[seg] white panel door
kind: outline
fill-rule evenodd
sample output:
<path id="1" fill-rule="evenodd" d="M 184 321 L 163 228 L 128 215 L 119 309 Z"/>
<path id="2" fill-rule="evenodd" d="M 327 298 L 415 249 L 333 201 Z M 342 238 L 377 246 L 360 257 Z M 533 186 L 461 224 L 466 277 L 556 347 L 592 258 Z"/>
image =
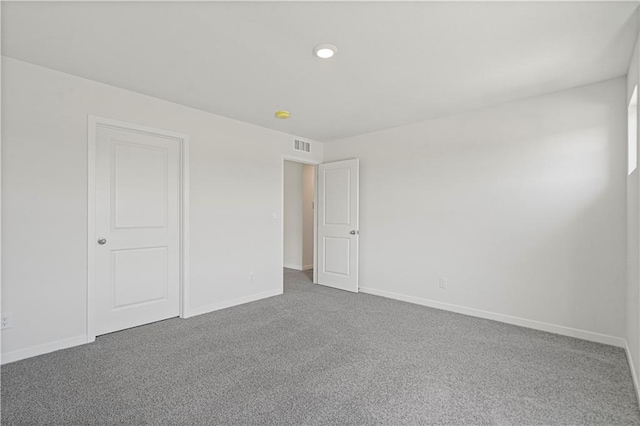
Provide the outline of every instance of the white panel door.
<path id="1" fill-rule="evenodd" d="M 318 165 L 318 228 L 317 232 L 318 238 L 318 268 L 317 279 L 319 284 L 354 292 L 358 292 L 359 194 L 359 159 L 340 161 Z"/>
<path id="2" fill-rule="evenodd" d="M 172 317 L 179 316 L 180 279 L 180 144 L 178 140 L 131 131 L 99 126 L 96 130 L 95 198 L 96 204 L 95 230 L 95 318 L 96 336 Z"/>

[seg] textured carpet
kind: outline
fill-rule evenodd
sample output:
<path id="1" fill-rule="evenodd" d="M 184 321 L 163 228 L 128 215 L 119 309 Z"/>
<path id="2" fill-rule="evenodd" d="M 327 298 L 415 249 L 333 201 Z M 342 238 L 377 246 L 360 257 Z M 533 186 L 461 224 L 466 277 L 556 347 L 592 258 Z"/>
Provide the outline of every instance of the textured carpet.
<path id="1" fill-rule="evenodd" d="M 639 412 L 624 351 L 617 348 L 362 294 L 352 294 L 311 284 L 304 273 L 286 270 L 284 295 L 188 319 L 173 319 L 100 337 L 94 343 L 9 364 L 2 368 L 2 424 L 289 424 L 293 425 L 312 424 L 640 424 Z"/>

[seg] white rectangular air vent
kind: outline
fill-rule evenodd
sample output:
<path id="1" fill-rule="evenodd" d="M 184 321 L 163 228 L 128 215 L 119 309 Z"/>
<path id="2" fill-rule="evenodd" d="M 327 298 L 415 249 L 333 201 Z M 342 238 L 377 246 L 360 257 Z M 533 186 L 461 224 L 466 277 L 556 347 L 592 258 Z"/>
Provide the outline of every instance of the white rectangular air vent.
<path id="1" fill-rule="evenodd" d="M 301 141 L 303 140 L 294 139 L 294 149 L 299 151 L 310 152 L 310 144 L 309 142 Z"/>

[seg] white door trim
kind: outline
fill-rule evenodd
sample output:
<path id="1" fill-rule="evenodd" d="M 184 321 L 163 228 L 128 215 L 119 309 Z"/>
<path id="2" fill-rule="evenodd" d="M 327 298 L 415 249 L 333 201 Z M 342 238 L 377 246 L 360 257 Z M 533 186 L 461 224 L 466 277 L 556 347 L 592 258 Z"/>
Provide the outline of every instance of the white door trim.
<path id="1" fill-rule="evenodd" d="M 149 135 L 175 139 L 180 143 L 181 172 L 180 199 L 180 318 L 188 317 L 189 252 L 189 135 L 102 117 L 88 115 L 88 208 L 87 259 L 87 343 L 95 341 L 95 280 L 95 223 L 96 207 L 95 203 L 96 159 L 96 134 L 98 127 L 103 127 L 136 132 Z"/>
<path id="2" fill-rule="evenodd" d="M 313 253 L 314 265 L 317 265 L 317 251 L 316 247 L 317 233 L 317 211 L 315 207 L 317 204 L 317 165 L 322 164 L 322 161 L 285 154 L 281 158 L 281 195 L 280 218 L 280 259 L 281 271 L 284 264 L 284 173 L 285 161 L 289 161 L 304 164 L 313 165 L 315 169 L 314 172 L 314 194 L 313 198 L 314 206 L 314 226 L 314 236 Z M 284 280 L 283 271 L 280 279 L 282 292 L 284 292 Z M 316 274 L 317 268 L 314 267 L 313 282 L 317 283 Z"/>

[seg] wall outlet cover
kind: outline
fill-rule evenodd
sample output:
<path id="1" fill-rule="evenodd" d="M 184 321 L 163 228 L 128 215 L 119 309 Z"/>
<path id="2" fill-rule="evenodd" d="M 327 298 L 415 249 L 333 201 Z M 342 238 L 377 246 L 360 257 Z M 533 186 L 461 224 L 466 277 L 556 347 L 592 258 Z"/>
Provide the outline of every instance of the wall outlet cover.
<path id="1" fill-rule="evenodd" d="M 448 287 L 448 279 L 444 277 L 440 277 L 439 282 L 439 287 L 442 289 L 447 289 Z"/>
<path id="2" fill-rule="evenodd" d="M 12 317 L 10 313 L 5 313 L 0 316 L 0 329 L 5 329 L 12 328 L 13 324 Z"/>

